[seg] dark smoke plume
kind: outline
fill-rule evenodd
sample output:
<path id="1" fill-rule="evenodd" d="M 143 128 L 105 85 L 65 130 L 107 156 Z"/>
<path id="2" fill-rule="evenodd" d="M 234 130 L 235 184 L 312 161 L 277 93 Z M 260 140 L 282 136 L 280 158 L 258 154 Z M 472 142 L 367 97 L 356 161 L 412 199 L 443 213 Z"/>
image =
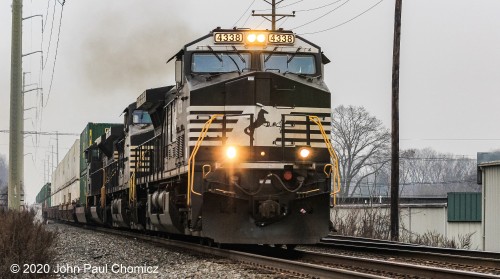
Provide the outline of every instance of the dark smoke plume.
<path id="1" fill-rule="evenodd" d="M 173 83 L 173 64 L 165 65 L 168 58 L 173 55 L 185 44 L 197 38 L 189 29 L 171 14 L 148 12 L 146 16 L 137 22 L 128 22 L 128 15 L 116 13 L 111 17 L 98 18 L 94 28 L 84 38 L 81 56 L 83 68 L 83 73 L 94 92 L 98 94 L 105 94 L 110 91 L 119 91 L 124 89 L 128 91 L 140 92 L 145 89 Z"/>

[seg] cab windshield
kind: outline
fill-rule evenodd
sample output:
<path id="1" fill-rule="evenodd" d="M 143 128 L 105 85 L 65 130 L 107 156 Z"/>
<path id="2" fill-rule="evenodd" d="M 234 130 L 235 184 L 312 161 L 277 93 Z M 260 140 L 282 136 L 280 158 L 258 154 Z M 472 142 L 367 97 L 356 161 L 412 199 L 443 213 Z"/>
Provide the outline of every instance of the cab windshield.
<path id="1" fill-rule="evenodd" d="M 296 54 L 292 53 L 288 54 L 266 53 L 260 55 L 263 62 L 264 67 L 263 71 L 276 71 L 282 73 L 307 74 L 307 75 L 316 73 L 316 69 L 315 60 L 313 55 Z"/>
<path id="2" fill-rule="evenodd" d="M 148 112 L 140 110 L 137 110 L 133 112 L 133 123 L 136 124 L 151 124 L 152 122 L 152 121 Z"/>
<path id="3" fill-rule="evenodd" d="M 192 72 L 199 73 L 217 73 L 236 72 L 240 72 L 244 70 L 250 68 L 250 54 L 246 53 L 238 53 L 240 54 L 232 53 L 215 52 L 211 53 L 197 53 L 193 54 L 192 59 L 192 63 L 191 68 Z"/>

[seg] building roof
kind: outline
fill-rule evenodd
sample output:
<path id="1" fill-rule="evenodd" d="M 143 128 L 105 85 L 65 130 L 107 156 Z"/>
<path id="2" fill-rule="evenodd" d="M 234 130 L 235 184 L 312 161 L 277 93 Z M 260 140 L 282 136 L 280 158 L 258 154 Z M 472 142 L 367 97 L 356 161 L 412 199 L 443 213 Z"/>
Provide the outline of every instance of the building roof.
<path id="1" fill-rule="evenodd" d="M 500 163 L 500 152 L 496 151 L 497 152 L 477 152 L 477 165 L 479 166 L 483 166 L 496 165 Z"/>
<path id="2" fill-rule="evenodd" d="M 477 165 L 480 167 L 485 167 L 500 166 L 500 160 L 496 160 L 496 161 L 483 162 Z"/>

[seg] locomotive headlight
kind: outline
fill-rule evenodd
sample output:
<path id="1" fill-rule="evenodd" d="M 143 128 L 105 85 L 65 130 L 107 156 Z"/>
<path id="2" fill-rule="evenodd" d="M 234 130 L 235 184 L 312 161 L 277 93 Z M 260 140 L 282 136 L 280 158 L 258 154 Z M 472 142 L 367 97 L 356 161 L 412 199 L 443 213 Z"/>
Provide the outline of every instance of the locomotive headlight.
<path id="1" fill-rule="evenodd" d="M 226 149 L 226 154 L 227 158 L 232 159 L 234 159 L 236 157 L 237 153 L 237 151 L 235 147 L 231 146 Z"/>
<path id="2" fill-rule="evenodd" d="M 257 41 L 260 43 L 264 43 L 265 41 L 265 35 L 263 34 L 259 34 L 257 37 Z"/>
<path id="3" fill-rule="evenodd" d="M 299 154 L 301 158 L 305 159 L 309 157 L 311 152 L 310 152 L 309 148 L 306 148 L 304 147 L 299 150 Z"/>
<path id="4" fill-rule="evenodd" d="M 251 43 L 255 42 L 255 41 L 257 38 L 256 34 L 249 34 L 247 37 L 247 41 Z"/>

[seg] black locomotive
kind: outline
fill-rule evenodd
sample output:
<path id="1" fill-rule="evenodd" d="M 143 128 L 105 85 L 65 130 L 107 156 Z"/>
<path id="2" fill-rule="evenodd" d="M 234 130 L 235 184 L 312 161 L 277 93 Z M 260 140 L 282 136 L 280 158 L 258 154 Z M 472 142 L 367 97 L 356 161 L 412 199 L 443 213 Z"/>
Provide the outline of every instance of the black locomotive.
<path id="1" fill-rule="evenodd" d="M 147 90 L 124 110 L 124 124 L 112 126 L 94 142 L 80 152 L 85 159 L 84 197 L 78 201 L 68 201 L 66 206 L 75 212 L 64 215 L 79 222 L 94 222 L 111 226 L 197 236 L 219 243 L 271 244 L 305 244 L 316 243 L 330 231 L 330 206 L 339 186 L 338 168 L 335 153 L 330 143 L 331 104 L 330 93 L 323 80 L 324 67 L 329 61 L 318 46 L 288 31 L 234 29 L 226 30 L 218 28 L 206 35 L 188 44 L 169 60 L 175 63 L 175 85 Z M 49 215 L 57 218 L 54 208 Z"/>

